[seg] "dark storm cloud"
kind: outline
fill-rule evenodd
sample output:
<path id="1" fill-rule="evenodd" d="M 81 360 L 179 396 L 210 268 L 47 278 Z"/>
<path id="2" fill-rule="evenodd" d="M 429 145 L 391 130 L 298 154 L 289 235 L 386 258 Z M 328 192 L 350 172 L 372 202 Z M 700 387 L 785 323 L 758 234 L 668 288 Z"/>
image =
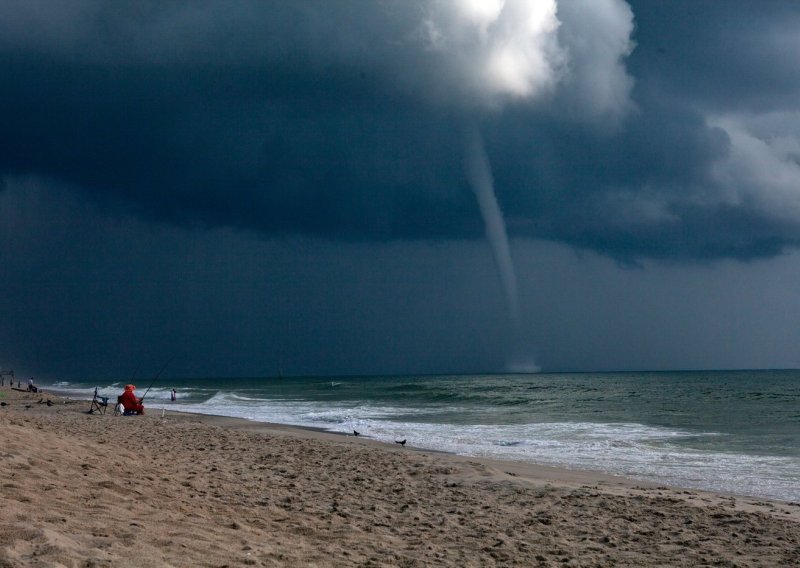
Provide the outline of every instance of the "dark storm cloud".
<path id="1" fill-rule="evenodd" d="M 794 56 L 800 46 L 800 10 L 795 2 L 779 0 L 767 0 L 758 4 L 759 10 L 753 10 L 753 3 L 746 0 L 733 0 L 722 2 L 681 0 L 670 2 L 654 0 L 636 0 L 633 4 L 637 19 L 637 37 L 641 38 L 636 53 L 628 65 L 640 84 L 646 84 L 649 89 L 682 99 L 701 108 L 752 111 L 795 109 L 797 93 L 800 88 L 800 60 Z"/>
<path id="2" fill-rule="evenodd" d="M 559 2 L 555 44 L 541 46 L 551 68 L 533 83 L 544 86 L 540 94 L 510 97 L 470 67 L 477 60 L 460 21 L 447 6 L 468 3 L 384 2 L 159 2 L 115 3 L 7 2 L 0 6 L 0 113 L 3 123 L 0 168 L 5 175 L 32 174 L 72 185 L 99 200 L 135 210 L 140 216 L 184 224 L 243 227 L 268 235 L 303 234 L 328 238 L 373 240 L 481 237 L 483 224 L 461 167 L 463 125 L 466 120 L 479 120 L 511 234 L 559 241 L 622 258 L 749 258 L 772 255 L 800 242 L 800 115 L 797 101 L 800 73 L 796 59 L 800 11 L 794 2 L 763 2 L 754 15 L 748 2 L 604 2 Z"/>

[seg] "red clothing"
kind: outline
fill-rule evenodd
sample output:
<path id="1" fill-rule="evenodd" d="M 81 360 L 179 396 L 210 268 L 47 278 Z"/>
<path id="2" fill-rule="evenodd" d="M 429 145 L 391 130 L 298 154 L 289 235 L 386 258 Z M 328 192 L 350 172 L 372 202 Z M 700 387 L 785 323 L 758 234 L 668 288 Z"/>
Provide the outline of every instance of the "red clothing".
<path id="1" fill-rule="evenodd" d="M 123 405 L 126 412 L 130 411 L 134 411 L 140 414 L 144 414 L 144 408 L 139 399 L 135 396 L 134 392 L 130 390 L 127 390 L 121 395 L 120 400 L 121 404 Z"/>

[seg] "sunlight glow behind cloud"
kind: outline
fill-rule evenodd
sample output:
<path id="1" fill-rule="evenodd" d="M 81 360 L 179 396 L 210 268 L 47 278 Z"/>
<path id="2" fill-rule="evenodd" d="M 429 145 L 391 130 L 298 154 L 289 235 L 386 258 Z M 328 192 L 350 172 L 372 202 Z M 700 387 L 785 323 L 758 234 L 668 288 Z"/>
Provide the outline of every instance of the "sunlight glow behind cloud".
<path id="1" fill-rule="evenodd" d="M 475 0 L 450 0 L 431 4 L 425 26 L 430 49 L 446 55 L 447 60 L 460 66 L 459 74 L 468 84 L 473 95 L 489 106 L 498 105 L 497 97 L 527 98 L 537 95 L 555 82 L 566 58 L 557 41 L 558 22 L 556 0 L 501 0 L 482 2 Z"/>

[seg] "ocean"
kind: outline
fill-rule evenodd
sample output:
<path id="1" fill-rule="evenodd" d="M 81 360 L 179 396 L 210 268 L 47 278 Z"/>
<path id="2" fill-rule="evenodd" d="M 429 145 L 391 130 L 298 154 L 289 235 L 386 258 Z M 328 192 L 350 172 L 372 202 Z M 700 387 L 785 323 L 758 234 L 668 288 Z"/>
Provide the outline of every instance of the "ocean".
<path id="1" fill-rule="evenodd" d="M 144 402 L 152 413 L 162 408 L 319 428 L 349 434 L 355 430 L 364 436 L 387 442 L 406 439 L 409 446 L 466 455 L 512 460 L 607 473 L 665 485 L 800 502 L 800 371 L 753 371 L 500 374 L 433 376 L 157 379 Z M 90 398 L 95 387 L 113 400 L 131 379 L 111 379 L 104 381 L 64 381 L 42 386 L 72 397 Z M 138 380 L 137 395 L 142 396 L 152 378 Z M 177 389 L 177 402 L 170 402 L 170 390 Z"/>

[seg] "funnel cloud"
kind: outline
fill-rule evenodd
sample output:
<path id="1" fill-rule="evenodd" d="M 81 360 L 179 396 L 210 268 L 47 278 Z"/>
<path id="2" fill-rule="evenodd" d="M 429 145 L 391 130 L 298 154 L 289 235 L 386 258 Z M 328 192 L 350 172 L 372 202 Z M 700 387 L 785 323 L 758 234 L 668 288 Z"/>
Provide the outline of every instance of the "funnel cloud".
<path id="1" fill-rule="evenodd" d="M 465 165 L 465 170 L 471 186 L 476 196 L 486 228 L 486 235 L 495 260 L 501 281 L 509 317 L 513 328 L 518 334 L 520 327 L 521 319 L 516 277 L 503 215 L 494 192 L 492 176 L 490 166 L 478 128 L 470 128 L 467 133 Z"/>

